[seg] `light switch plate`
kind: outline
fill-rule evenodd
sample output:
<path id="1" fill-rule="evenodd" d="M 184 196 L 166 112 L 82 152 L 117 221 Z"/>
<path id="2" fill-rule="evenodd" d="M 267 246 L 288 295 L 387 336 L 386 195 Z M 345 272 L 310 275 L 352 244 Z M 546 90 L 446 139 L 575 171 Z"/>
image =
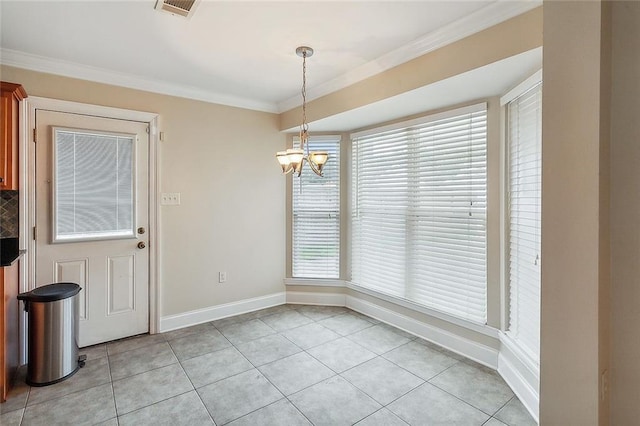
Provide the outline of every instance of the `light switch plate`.
<path id="1" fill-rule="evenodd" d="M 161 205 L 180 205 L 180 193 L 162 193 L 161 198 Z"/>

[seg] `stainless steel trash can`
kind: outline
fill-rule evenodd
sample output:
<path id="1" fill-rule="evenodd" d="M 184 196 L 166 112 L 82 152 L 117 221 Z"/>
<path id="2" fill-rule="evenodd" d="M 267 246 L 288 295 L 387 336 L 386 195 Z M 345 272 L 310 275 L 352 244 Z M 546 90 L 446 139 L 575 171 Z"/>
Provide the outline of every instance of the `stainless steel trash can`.
<path id="1" fill-rule="evenodd" d="M 64 380 L 74 374 L 85 361 L 78 358 L 78 297 L 81 287 L 75 283 L 56 283 L 39 287 L 29 292 L 19 294 L 18 299 L 24 301 L 24 308 L 28 313 L 28 353 L 27 384 L 34 386 L 43 386 L 53 384 Z"/>

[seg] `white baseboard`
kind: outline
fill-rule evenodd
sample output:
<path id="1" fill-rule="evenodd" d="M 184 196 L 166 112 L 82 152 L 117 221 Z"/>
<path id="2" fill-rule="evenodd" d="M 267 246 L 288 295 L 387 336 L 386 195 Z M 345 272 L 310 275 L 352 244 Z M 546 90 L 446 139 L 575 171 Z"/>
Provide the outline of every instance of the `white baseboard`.
<path id="1" fill-rule="evenodd" d="M 345 306 L 346 300 L 346 295 L 338 293 L 325 293 L 309 292 L 287 291 L 286 294 L 286 303 L 295 304 L 323 305 L 326 306 Z"/>
<path id="2" fill-rule="evenodd" d="M 539 422 L 539 374 L 519 358 L 517 354 L 517 349 L 505 334 L 501 333 L 500 337 L 501 343 L 497 370 L 535 420 Z"/>
<path id="3" fill-rule="evenodd" d="M 169 316 L 161 317 L 160 322 L 160 332 L 165 332 L 224 318 L 270 307 L 285 304 L 287 299 L 285 291 L 273 294 L 210 307 Z"/>
<path id="4" fill-rule="evenodd" d="M 367 301 L 348 295 L 345 305 L 349 308 L 384 322 L 400 329 L 427 340 L 493 369 L 497 369 L 498 365 L 498 350 L 471 340 L 435 326 L 414 319 Z"/>
<path id="5" fill-rule="evenodd" d="M 497 370 L 535 419 L 538 420 L 539 393 L 535 384 L 535 372 L 529 371 L 518 359 L 507 339 L 501 332 L 500 350 L 472 340 L 436 326 L 420 321 L 358 297 L 339 293 L 328 293 L 293 291 L 287 291 L 225 304 L 160 318 L 160 331 L 164 332 L 287 303 L 333 306 L 344 306 L 432 342 L 484 365 Z"/>
<path id="6" fill-rule="evenodd" d="M 344 306 L 396 327 L 417 336 L 437 344 L 447 349 L 494 369 L 498 368 L 498 350 L 471 340 L 440 328 L 414 319 L 354 296 L 337 293 L 325 293 L 309 292 L 287 291 L 287 303 Z"/>

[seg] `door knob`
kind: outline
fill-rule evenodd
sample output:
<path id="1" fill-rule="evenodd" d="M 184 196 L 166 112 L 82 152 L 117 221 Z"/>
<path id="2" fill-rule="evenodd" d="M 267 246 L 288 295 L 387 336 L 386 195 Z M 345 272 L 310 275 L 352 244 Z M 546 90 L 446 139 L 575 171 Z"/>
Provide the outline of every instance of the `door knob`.
<path id="1" fill-rule="evenodd" d="M 144 249 L 146 246 L 144 242 L 142 241 L 140 241 L 137 245 L 138 248 L 140 249 Z"/>
<path id="2" fill-rule="evenodd" d="M 144 234 L 146 232 L 144 227 L 139 227 L 137 230 L 138 234 Z"/>

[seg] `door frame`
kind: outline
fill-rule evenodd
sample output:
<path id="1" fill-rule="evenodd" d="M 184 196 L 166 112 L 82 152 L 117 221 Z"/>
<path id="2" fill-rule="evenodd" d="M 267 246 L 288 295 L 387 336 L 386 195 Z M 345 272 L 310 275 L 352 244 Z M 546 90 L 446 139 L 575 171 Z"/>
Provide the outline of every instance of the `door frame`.
<path id="1" fill-rule="evenodd" d="M 160 135 L 158 129 L 159 115 L 154 113 L 109 107 L 40 97 L 30 96 L 24 100 L 23 111 L 25 117 L 20 126 L 20 195 L 20 249 L 27 250 L 20 262 L 20 291 L 25 292 L 35 288 L 35 242 L 32 231 L 35 224 L 35 145 L 34 141 L 36 110 L 46 110 L 106 118 L 134 121 L 147 123 L 149 131 L 149 174 L 148 178 L 149 214 L 148 232 L 149 236 L 149 334 L 155 334 L 159 332 L 161 294 L 159 285 L 160 271 L 158 261 L 160 252 L 159 233 L 159 219 L 158 190 L 160 186 L 159 159 L 158 147 Z M 20 322 L 21 346 L 21 361 L 25 364 L 27 351 L 26 316 L 23 311 Z M 41 139 L 47 135 L 38 135 Z"/>

